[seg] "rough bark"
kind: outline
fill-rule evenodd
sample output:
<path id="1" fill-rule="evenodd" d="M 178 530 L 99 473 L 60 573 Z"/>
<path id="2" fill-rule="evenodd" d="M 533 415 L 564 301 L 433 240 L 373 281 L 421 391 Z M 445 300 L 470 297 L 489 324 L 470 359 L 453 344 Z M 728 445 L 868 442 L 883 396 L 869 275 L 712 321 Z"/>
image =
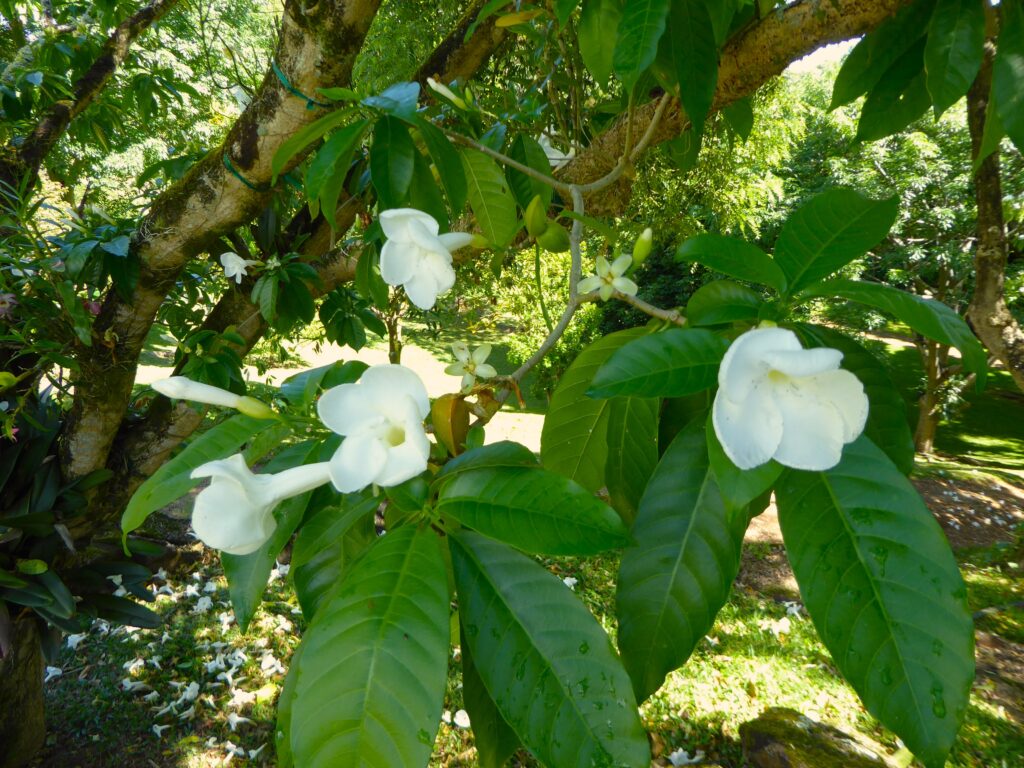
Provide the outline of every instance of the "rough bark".
<path id="1" fill-rule="evenodd" d="M 876 27 L 912 0 L 801 0 L 778 12 L 774 12 L 728 43 L 721 53 L 718 82 L 712 108 L 715 112 L 751 94 L 773 77 L 777 76 L 791 63 L 826 45 L 858 37 Z M 624 152 L 628 135 L 635 140 L 646 132 L 655 112 L 656 100 L 634 110 L 632 130 L 628 130 L 628 119 L 624 117 L 594 140 L 587 148 L 560 170 L 557 177 L 565 182 L 585 184 L 600 178 L 612 170 Z M 619 182 L 587 198 L 587 214 L 604 215 L 620 211 L 628 201 L 631 187 L 630 174 L 624 174 Z M 689 124 L 689 119 L 676 103 L 668 111 L 656 129 L 652 146 L 678 136 Z"/>
<path id="2" fill-rule="evenodd" d="M 0 643 L 5 649 L 0 651 L 0 747 L 0 768 L 17 768 L 27 762 L 41 747 L 45 738 L 44 702 L 42 685 L 44 666 L 36 621 L 32 617 L 13 620 L 10 643 Z"/>
<path id="3" fill-rule="evenodd" d="M 974 177 L 977 217 L 975 260 L 975 288 L 967 313 L 973 328 L 990 353 L 1005 365 L 1018 387 L 1024 390 L 1024 331 L 1009 310 L 1005 296 L 1005 275 L 1008 259 L 1008 244 L 1003 213 L 999 153 L 998 149 L 979 164 Z M 967 94 L 968 123 L 972 144 L 972 156 L 978 156 L 984 134 L 986 115 L 991 87 L 993 51 L 991 44 L 987 44 L 985 58 L 980 72 Z"/>
<path id="4" fill-rule="evenodd" d="M 123 63 L 133 43 L 140 35 L 177 5 L 180 0 L 155 0 L 117 26 L 107 39 L 95 61 L 74 85 L 72 98 L 58 101 L 52 105 L 29 133 L 17 150 L 9 155 L 10 160 L 0 166 L 0 179 L 16 189 L 28 177 L 34 182 L 44 159 L 64 134 L 72 121 L 86 109 L 103 90 L 112 76 Z"/>
<path id="5" fill-rule="evenodd" d="M 507 29 L 495 26 L 499 14 L 493 14 L 477 27 L 470 38 L 466 39 L 467 32 L 488 0 L 475 0 L 463 15 L 456 27 L 435 49 L 412 78 L 426 88 L 428 76 L 446 85 L 454 81 L 465 83 L 480 70 L 508 37 Z"/>
<path id="6" fill-rule="evenodd" d="M 277 149 L 291 135 L 323 114 L 307 108 L 305 101 L 292 95 L 269 70 L 256 96 L 232 128 L 221 147 L 191 169 L 185 177 L 157 199 L 133 241 L 133 254 L 141 261 L 140 279 L 130 303 L 110 292 L 93 327 L 92 345 L 75 350 L 81 367 L 75 377 L 76 397 L 64 434 L 62 463 L 66 476 L 74 479 L 104 466 L 127 409 L 139 354 L 157 311 L 187 261 L 207 248 L 213 241 L 251 219 L 266 204 L 270 193 L 264 190 L 271 178 L 271 161 Z M 354 62 L 381 0 L 325 0 L 306 10 L 298 0 L 292 0 L 285 5 L 275 59 L 298 91 L 313 96 L 320 87 L 348 85 Z M 223 158 L 227 158 L 245 182 L 228 170 Z"/>

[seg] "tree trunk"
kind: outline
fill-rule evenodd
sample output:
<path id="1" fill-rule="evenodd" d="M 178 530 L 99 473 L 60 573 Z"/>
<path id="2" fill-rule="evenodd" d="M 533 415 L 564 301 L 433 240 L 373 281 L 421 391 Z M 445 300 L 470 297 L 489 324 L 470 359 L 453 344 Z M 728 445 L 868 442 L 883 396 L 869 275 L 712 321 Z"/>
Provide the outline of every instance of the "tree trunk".
<path id="1" fill-rule="evenodd" d="M 45 736 L 43 693 L 43 676 L 44 666 L 39 636 L 35 618 L 31 617 L 13 621 L 9 646 L 3 653 L 5 644 L 0 644 L 0 740 L 0 768 L 17 768 L 33 757 L 43 744 Z"/>
<path id="2" fill-rule="evenodd" d="M 934 453 L 934 443 L 938 425 L 940 420 L 940 411 L 933 392 L 925 392 L 918 401 L 918 419 L 914 438 L 916 452 L 927 455 Z"/>

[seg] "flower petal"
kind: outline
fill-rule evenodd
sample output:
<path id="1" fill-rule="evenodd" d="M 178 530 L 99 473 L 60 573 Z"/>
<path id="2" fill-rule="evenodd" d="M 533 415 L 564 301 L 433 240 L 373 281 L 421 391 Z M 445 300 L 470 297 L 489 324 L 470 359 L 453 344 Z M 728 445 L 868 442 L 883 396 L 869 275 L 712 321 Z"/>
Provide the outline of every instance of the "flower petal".
<path id="1" fill-rule="evenodd" d="M 622 254 L 612 262 L 610 269 L 611 274 L 615 277 L 621 277 L 629 268 L 632 264 L 632 254 Z"/>
<path id="2" fill-rule="evenodd" d="M 270 537 L 276 527 L 276 522 L 272 514 L 273 504 L 262 505 L 254 502 L 240 485 L 232 479 L 215 477 L 210 485 L 200 493 L 196 499 L 192 517 L 193 529 L 199 539 L 206 545 L 230 554 L 241 555 L 249 554 L 260 548 Z"/>
<path id="3" fill-rule="evenodd" d="M 492 346 L 490 344 L 484 343 L 475 348 L 472 353 L 471 358 L 477 365 L 485 363 L 492 350 Z"/>
<path id="4" fill-rule="evenodd" d="M 602 301 L 608 301 L 612 296 L 615 290 L 612 284 L 603 281 L 599 289 L 599 295 Z"/>
<path id="5" fill-rule="evenodd" d="M 483 379 L 492 378 L 497 375 L 497 371 L 492 365 L 485 363 L 481 363 L 476 366 L 475 375 Z"/>
<path id="6" fill-rule="evenodd" d="M 453 353 L 458 361 L 462 363 L 467 363 L 470 359 L 470 351 L 467 343 L 463 341 L 457 341 L 452 343 L 451 348 Z"/>
<path id="7" fill-rule="evenodd" d="M 384 364 L 371 367 L 361 377 L 359 385 L 368 388 L 377 402 L 388 403 L 395 413 L 400 413 L 399 409 L 403 407 L 403 398 L 409 398 L 412 402 L 411 411 L 417 413 L 420 420 L 427 416 L 430 409 L 428 396 L 424 384 L 417 374 L 405 366 L 394 364 Z"/>
<path id="8" fill-rule="evenodd" d="M 732 343 L 726 352 L 720 365 L 718 377 L 720 387 L 724 389 L 729 398 L 736 402 L 743 402 L 753 388 L 760 383 L 770 370 L 763 357 L 768 353 L 778 351 L 801 350 L 799 341 L 793 332 L 782 328 L 757 328 L 742 334 Z"/>
<path id="9" fill-rule="evenodd" d="M 421 260 L 421 251 L 411 243 L 394 240 L 387 240 L 381 249 L 380 262 L 381 276 L 385 283 L 395 286 L 401 285 L 413 276 Z"/>
<path id="10" fill-rule="evenodd" d="M 330 460 L 330 470 L 331 480 L 337 490 L 342 493 L 356 492 L 375 482 L 388 460 L 388 452 L 382 440 L 372 431 L 362 431 L 346 438 Z"/>
<path id="11" fill-rule="evenodd" d="M 795 383 L 802 392 L 812 393 L 817 400 L 832 405 L 838 412 L 843 422 L 843 443 L 849 443 L 856 439 L 863 431 L 869 411 L 869 401 L 861 381 L 851 372 L 842 369 L 826 372 L 800 379 Z"/>
<path id="12" fill-rule="evenodd" d="M 715 432 L 726 454 L 735 465 L 742 469 L 749 469 L 760 465 L 771 459 L 783 437 L 783 419 L 771 397 L 770 389 L 763 386 L 752 390 L 749 396 L 740 403 L 730 400 L 722 388 L 717 392 L 713 407 L 712 420 Z"/>
<path id="13" fill-rule="evenodd" d="M 828 371 L 832 371 L 838 368 L 843 356 L 841 351 L 829 348 L 812 348 L 789 351 L 779 351 L 769 352 L 764 355 L 764 359 L 772 369 L 779 371 L 793 377 L 804 377 Z"/>
<path id="14" fill-rule="evenodd" d="M 421 268 L 409 279 L 404 282 L 403 286 L 409 299 L 414 305 L 423 310 L 432 309 L 440 292 L 437 279 L 430 271 Z"/>
<path id="15" fill-rule="evenodd" d="M 461 389 L 464 391 L 469 391 L 474 385 L 476 381 L 476 376 L 473 374 L 468 372 L 463 375 L 461 382 Z"/>
<path id="16" fill-rule="evenodd" d="M 626 295 L 635 296 L 638 291 L 638 287 L 636 283 L 629 278 L 621 277 L 615 277 L 612 283 L 612 286 L 621 293 Z"/>
<path id="17" fill-rule="evenodd" d="M 596 262 L 596 274 L 600 277 L 608 277 L 611 273 L 611 267 L 606 257 L 602 255 L 597 257 Z"/>
<path id="18" fill-rule="evenodd" d="M 379 215 L 379 221 L 384 234 L 388 239 L 405 240 L 411 239 L 408 229 L 410 222 L 417 222 L 436 235 L 439 230 L 439 224 L 433 217 L 426 213 L 412 208 L 402 208 L 383 211 Z"/>
<path id="19" fill-rule="evenodd" d="M 828 402 L 823 402 L 794 386 L 773 387 L 775 402 L 783 419 L 782 439 L 773 457 L 781 464 L 796 469 L 815 471 L 827 470 L 839 463 L 843 446 L 844 424 L 838 410 Z"/>
<path id="20" fill-rule="evenodd" d="M 438 236 L 439 240 L 449 252 L 454 252 L 471 244 L 473 240 L 473 235 L 468 233 L 456 232 L 450 232 Z"/>
<path id="21" fill-rule="evenodd" d="M 461 362 L 458 362 L 447 365 L 444 372 L 448 375 L 457 376 L 461 376 L 466 373 L 465 364 Z"/>
<path id="22" fill-rule="evenodd" d="M 387 452 L 387 462 L 376 478 L 376 483 L 383 487 L 392 487 L 412 478 L 426 470 L 429 453 L 429 444 L 422 426 L 419 422 L 410 422 L 406 424 L 405 441 L 398 445 L 390 448 Z"/>
<path id="23" fill-rule="evenodd" d="M 340 385 L 323 392 L 317 404 L 317 414 L 323 424 L 335 433 L 345 436 L 366 428 L 369 423 L 383 420 L 383 415 L 371 406 L 369 391 L 358 383 Z M 371 369 L 364 372 L 364 379 Z"/>
<path id="24" fill-rule="evenodd" d="M 590 293 L 599 289 L 603 282 L 599 276 L 589 276 L 580 281 L 577 286 L 577 293 L 581 295 Z"/>

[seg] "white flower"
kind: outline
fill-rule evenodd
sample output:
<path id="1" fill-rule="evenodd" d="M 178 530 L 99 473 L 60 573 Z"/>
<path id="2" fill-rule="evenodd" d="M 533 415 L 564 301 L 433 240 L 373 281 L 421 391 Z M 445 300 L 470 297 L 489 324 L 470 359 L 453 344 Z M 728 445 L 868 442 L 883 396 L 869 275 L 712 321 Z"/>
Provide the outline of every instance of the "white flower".
<path id="1" fill-rule="evenodd" d="M 574 589 L 578 583 L 578 579 L 570 576 L 562 579 L 564 584 L 570 589 Z"/>
<path id="2" fill-rule="evenodd" d="M 234 732 L 240 724 L 247 723 L 252 723 L 251 719 L 241 716 L 234 712 L 230 712 L 228 715 L 228 723 L 231 731 Z"/>
<path id="3" fill-rule="evenodd" d="M 190 400 L 196 402 L 232 408 L 255 418 L 275 418 L 275 412 L 263 402 L 248 396 L 241 396 L 229 391 L 210 385 L 195 381 L 183 376 L 173 376 L 153 382 L 150 386 L 157 392 L 170 398 Z"/>
<path id="4" fill-rule="evenodd" d="M 624 254 L 611 263 L 603 256 L 598 256 L 596 262 L 596 274 L 580 281 L 577 288 L 579 294 L 587 294 L 598 290 L 602 302 L 610 299 L 616 290 L 623 294 L 635 296 L 639 288 L 634 281 L 623 276 L 633 263 L 632 255 Z"/>
<path id="5" fill-rule="evenodd" d="M 750 469 L 773 459 L 784 465 L 801 470 L 824 471 L 839 463 L 843 445 L 856 439 L 864 429 L 868 411 L 868 401 L 861 383 L 854 374 L 838 368 L 843 353 L 831 348 L 803 349 L 793 331 L 774 327 L 749 330 L 734 341 L 723 358 L 718 377 L 720 387 L 713 405 L 714 429 L 728 457 L 741 469 Z"/>
<path id="6" fill-rule="evenodd" d="M 455 713 L 451 721 L 457 726 L 461 728 L 470 728 L 470 719 L 467 711 L 463 709 L 459 709 Z"/>
<path id="7" fill-rule="evenodd" d="M 432 309 L 438 296 L 451 289 L 455 281 L 452 252 L 470 244 L 474 238 L 470 234 L 455 232 L 439 235 L 439 223 L 428 214 L 415 209 L 406 208 L 388 210 L 380 213 L 379 220 L 387 240 L 382 247 L 380 258 L 381 276 L 386 283 L 395 286 L 402 285 L 411 302 L 422 310 Z"/>
<path id="8" fill-rule="evenodd" d="M 78 647 L 87 637 L 87 633 L 82 633 L 80 634 L 71 634 L 67 636 L 66 640 L 68 648 L 75 651 Z"/>
<path id="9" fill-rule="evenodd" d="M 158 739 L 162 739 L 162 735 L 163 731 L 171 727 L 170 725 L 164 725 L 154 724 L 151 729 Z"/>
<path id="10" fill-rule="evenodd" d="M 124 678 L 121 682 L 121 687 L 125 692 L 134 693 L 140 691 L 149 691 L 153 689 L 145 683 L 140 681 L 135 681 L 130 678 Z"/>
<path id="11" fill-rule="evenodd" d="M 303 493 L 327 482 L 330 478 L 327 462 L 296 467 L 274 474 L 255 475 L 250 471 L 241 454 L 235 454 L 227 459 L 211 461 L 193 470 L 192 478 L 211 477 L 211 484 L 197 496 L 192 517 L 192 524 L 197 537 L 210 547 L 235 555 L 249 554 L 262 547 L 274 532 L 276 524 L 272 511 L 281 500 Z"/>
<path id="12" fill-rule="evenodd" d="M 330 461 L 330 477 L 337 490 L 343 493 L 355 492 L 371 484 L 387 487 L 397 485 L 425 471 L 430 448 L 422 422 L 429 412 L 429 401 L 423 383 L 413 371 L 400 365 L 378 365 L 368 369 L 357 383 L 340 385 L 325 392 L 318 402 L 318 415 L 327 428 L 346 437 Z"/>
<path id="13" fill-rule="evenodd" d="M 462 376 L 461 386 L 464 391 L 469 391 L 475 383 L 477 378 L 485 379 L 492 378 L 497 375 L 496 369 L 485 362 L 492 349 L 490 344 L 482 344 L 475 349 L 471 353 L 466 343 L 460 341 L 452 344 L 451 348 L 458 362 L 449 365 L 444 369 L 447 375 Z"/>
<path id="14" fill-rule="evenodd" d="M 202 614 L 208 612 L 213 606 L 212 599 L 208 596 L 202 596 L 193 607 L 192 613 Z"/>
<path id="15" fill-rule="evenodd" d="M 677 749 L 668 755 L 669 762 L 674 766 L 694 765 L 703 761 L 705 754 L 702 750 L 696 750 L 694 755 L 691 757 L 687 750 L 681 749 Z"/>
<path id="16" fill-rule="evenodd" d="M 567 164 L 575 155 L 575 150 L 570 148 L 569 152 L 563 152 L 552 145 L 548 134 L 541 134 L 537 140 L 547 157 L 549 162 L 553 168 L 558 169 Z"/>
<path id="17" fill-rule="evenodd" d="M 241 283 L 243 276 L 246 276 L 248 267 L 259 265 L 261 262 L 257 260 L 247 260 L 232 252 L 224 252 L 219 258 L 224 270 L 225 275 L 229 280 L 234 279 L 237 285 Z"/>
<path id="18" fill-rule="evenodd" d="M 445 85 L 430 77 L 427 77 L 427 85 L 433 90 L 447 99 L 460 109 L 467 109 L 466 101 L 460 97 Z"/>
<path id="19" fill-rule="evenodd" d="M 50 682 L 51 680 L 62 676 L 63 671 L 60 667 L 46 666 L 45 669 L 44 684 Z"/>

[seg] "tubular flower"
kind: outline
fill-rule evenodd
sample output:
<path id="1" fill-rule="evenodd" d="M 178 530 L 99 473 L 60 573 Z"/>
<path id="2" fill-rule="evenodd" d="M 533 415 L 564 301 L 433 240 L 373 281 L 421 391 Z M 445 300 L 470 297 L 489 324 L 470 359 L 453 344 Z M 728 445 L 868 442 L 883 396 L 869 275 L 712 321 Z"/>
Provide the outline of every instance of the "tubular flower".
<path id="1" fill-rule="evenodd" d="M 394 286 L 402 285 L 412 303 L 421 309 L 431 309 L 436 302 L 437 297 L 451 289 L 455 281 L 452 252 L 471 244 L 474 236 L 466 233 L 455 232 L 439 235 L 439 224 L 432 216 L 416 209 L 405 208 L 388 210 L 381 213 L 379 219 L 387 239 L 381 251 L 380 262 L 381 275 L 385 282 Z"/>
<path id="2" fill-rule="evenodd" d="M 452 344 L 452 350 L 458 362 L 448 365 L 445 369 L 446 374 L 457 376 L 462 376 L 461 386 L 464 391 L 468 391 L 475 383 L 477 378 L 484 379 L 492 378 L 497 375 L 496 369 L 486 362 L 492 348 L 490 344 L 483 344 L 474 349 L 471 353 L 467 344 L 460 341 Z"/>
<path id="3" fill-rule="evenodd" d="M 868 401 L 862 384 L 851 372 L 839 369 L 842 352 L 828 348 L 803 349 L 793 331 L 774 327 L 753 329 L 738 337 L 727 350 L 718 372 L 719 388 L 713 406 L 713 423 L 715 431 L 728 457 L 741 469 L 750 469 L 773 459 L 784 465 L 801 470 L 823 471 L 839 464 L 843 445 L 856 439 L 863 432 L 868 412 Z"/>
<path id="4" fill-rule="evenodd" d="M 274 474 L 257 475 L 251 472 L 241 454 L 236 454 L 226 459 L 211 461 L 193 470 L 192 478 L 211 477 L 211 483 L 197 497 L 193 511 L 192 524 L 197 537 L 208 546 L 235 555 L 247 555 L 262 547 L 276 529 L 276 520 L 271 512 L 280 501 L 316 488 L 331 480 L 328 462 L 300 466 Z"/>
<path id="5" fill-rule="evenodd" d="M 183 376 L 174 376 L 153 382 L 150 386 L 159 393 L 169 398 L 184 399 L 202 403 L 232 408 L 255 418 L 275 418 L 275 412 L 264 403 L 252 397 L 238 395 L 232 392 L 210 385 L 195 381 Z"/>
<path id="6" fill-rule="evenodd" d="M 464 99 L 459 96 L 447 86 L 433 78 L 427 77 L 427 85 L 434 91 L 448 100 L 460 109 L 467 109 L 467 105 Z"/>
<path id="7" fill-rule="evenodd" d="M 596 263 L 596 274 L 580 281 L 577 288 L 579 294 L 586 294 L 597 290 L 602 301 L 610 299 L 616 290 L 623 294 L 635 296 L 638 290 L 636 283 L 630 279 L 623 276 L 633 262 L 633 257 L 629 254 L 622 254 L 611 263 L 603 256 L 598 256 Z"/>
<path id="8" fill-rule="evenodd" d="M 245 259 L 232 252 L 226 252 L 220 255 L 219 259 L 224 269 L 225 276 L 229 279 L 234 279 L 237 285 L 241 283 L 243 276 L 246 276 L 248 267 L 260 264 L 261 262 L 257 260 L 251 260 Z"/>
<path id="9" fill-rule="evenodd" d="M 386 487 L 397 485 L 416 476 L 426 469 L 430 445 L 422 423 L 429 412 L 429 401 L 423 384 L 417 375 L 409 369 L 399 365 L 378 365 L 368 369 L 357 383 L 340 385 L 325 392 L 318 402 L 318 414 L 324 425 L 346 438 L 329 462 L 332 483 L 342 493 L 355 492 L 371 484 Z"/>

